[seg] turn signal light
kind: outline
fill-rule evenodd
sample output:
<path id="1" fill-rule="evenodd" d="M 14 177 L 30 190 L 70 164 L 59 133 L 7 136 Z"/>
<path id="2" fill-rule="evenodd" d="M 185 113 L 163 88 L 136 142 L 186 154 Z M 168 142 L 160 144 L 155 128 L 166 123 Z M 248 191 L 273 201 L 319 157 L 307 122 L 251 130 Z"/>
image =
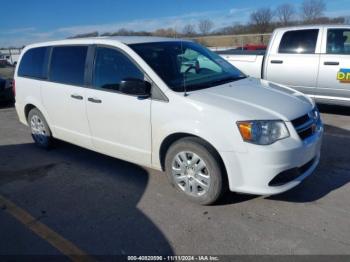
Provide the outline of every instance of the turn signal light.
<path id="1" fill-rule="evenodd" d="M 238 125 L 242 138 L 246 141 L 250 141 L 252 138 L 252 123 L 250 122 L 239 122 Z"/>

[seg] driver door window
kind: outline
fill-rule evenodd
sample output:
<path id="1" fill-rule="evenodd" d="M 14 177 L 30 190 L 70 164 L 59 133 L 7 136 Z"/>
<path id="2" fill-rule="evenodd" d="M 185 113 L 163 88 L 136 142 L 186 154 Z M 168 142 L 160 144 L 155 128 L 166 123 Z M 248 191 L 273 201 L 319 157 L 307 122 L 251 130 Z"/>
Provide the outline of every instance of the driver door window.
<path id="1" fill-rule="evenodd" d="M 100 89 L 116 91 L 119 92 L 119 85 L 121 81 L 128 78 L 139 79 L 144 80 L 144 75 L 134 63 L 127 57 L 122 53 L 114 49 L 102 47 L 98 47 L 96 50 L 94 70 L 93 85 L 95 88 Z"/>

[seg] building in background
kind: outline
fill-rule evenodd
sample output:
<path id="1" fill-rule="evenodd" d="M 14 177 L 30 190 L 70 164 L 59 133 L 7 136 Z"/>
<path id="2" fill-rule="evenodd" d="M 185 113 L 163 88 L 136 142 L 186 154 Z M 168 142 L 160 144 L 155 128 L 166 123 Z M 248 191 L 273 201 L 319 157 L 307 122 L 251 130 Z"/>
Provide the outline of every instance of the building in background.
<path id="1" fill-rule="evenodd" d="M 22 49 L 17 48 L 13 48 L 11 49 L 0 49 L 0 65 L 10 65 L 14 66 L 16 65 L 20 55 Z"/>

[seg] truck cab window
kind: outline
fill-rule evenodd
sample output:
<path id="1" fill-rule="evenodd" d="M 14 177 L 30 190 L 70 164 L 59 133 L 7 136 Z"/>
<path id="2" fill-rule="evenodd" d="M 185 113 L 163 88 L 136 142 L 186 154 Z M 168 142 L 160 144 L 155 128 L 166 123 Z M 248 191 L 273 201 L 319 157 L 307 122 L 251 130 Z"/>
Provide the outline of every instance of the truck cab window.
<path id="1" fill-rule="evenodd" d="M 318 29 L 309 29 L 305 30 L 299 30 L 291 31 L 284 33 L 279 48 L 279 53 L 300 54 L 314 54 L 316 49 L 316 47 L 319 31 Z"/>
<path id="2" fill-rule="evenodd" d="M 329 29 L 327 35 L 327 54 L 350 54 L 350 29 Z"/>

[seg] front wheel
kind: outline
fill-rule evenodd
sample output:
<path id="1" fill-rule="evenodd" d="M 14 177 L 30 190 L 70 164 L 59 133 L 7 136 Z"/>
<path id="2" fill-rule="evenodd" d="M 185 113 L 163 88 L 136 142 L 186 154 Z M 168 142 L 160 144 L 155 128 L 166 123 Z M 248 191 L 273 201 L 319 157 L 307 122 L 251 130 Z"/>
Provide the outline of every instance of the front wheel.
<path id="1" fill-rule="evenodd" d="M 208 205 L 214 203 L 224 193 L 227 186 L 226 183 L 225 175 L 220 165 L 219 157 L 213 148 L 202 140 L 194 137 L 188 137 L 175 142 L 169 149 L 166 155 L 165 164 L 166 173 L 172 185 L 179 191 L 185 194 L 190 199 L 195 202 L 199 203 L 203 205 Z"/>

